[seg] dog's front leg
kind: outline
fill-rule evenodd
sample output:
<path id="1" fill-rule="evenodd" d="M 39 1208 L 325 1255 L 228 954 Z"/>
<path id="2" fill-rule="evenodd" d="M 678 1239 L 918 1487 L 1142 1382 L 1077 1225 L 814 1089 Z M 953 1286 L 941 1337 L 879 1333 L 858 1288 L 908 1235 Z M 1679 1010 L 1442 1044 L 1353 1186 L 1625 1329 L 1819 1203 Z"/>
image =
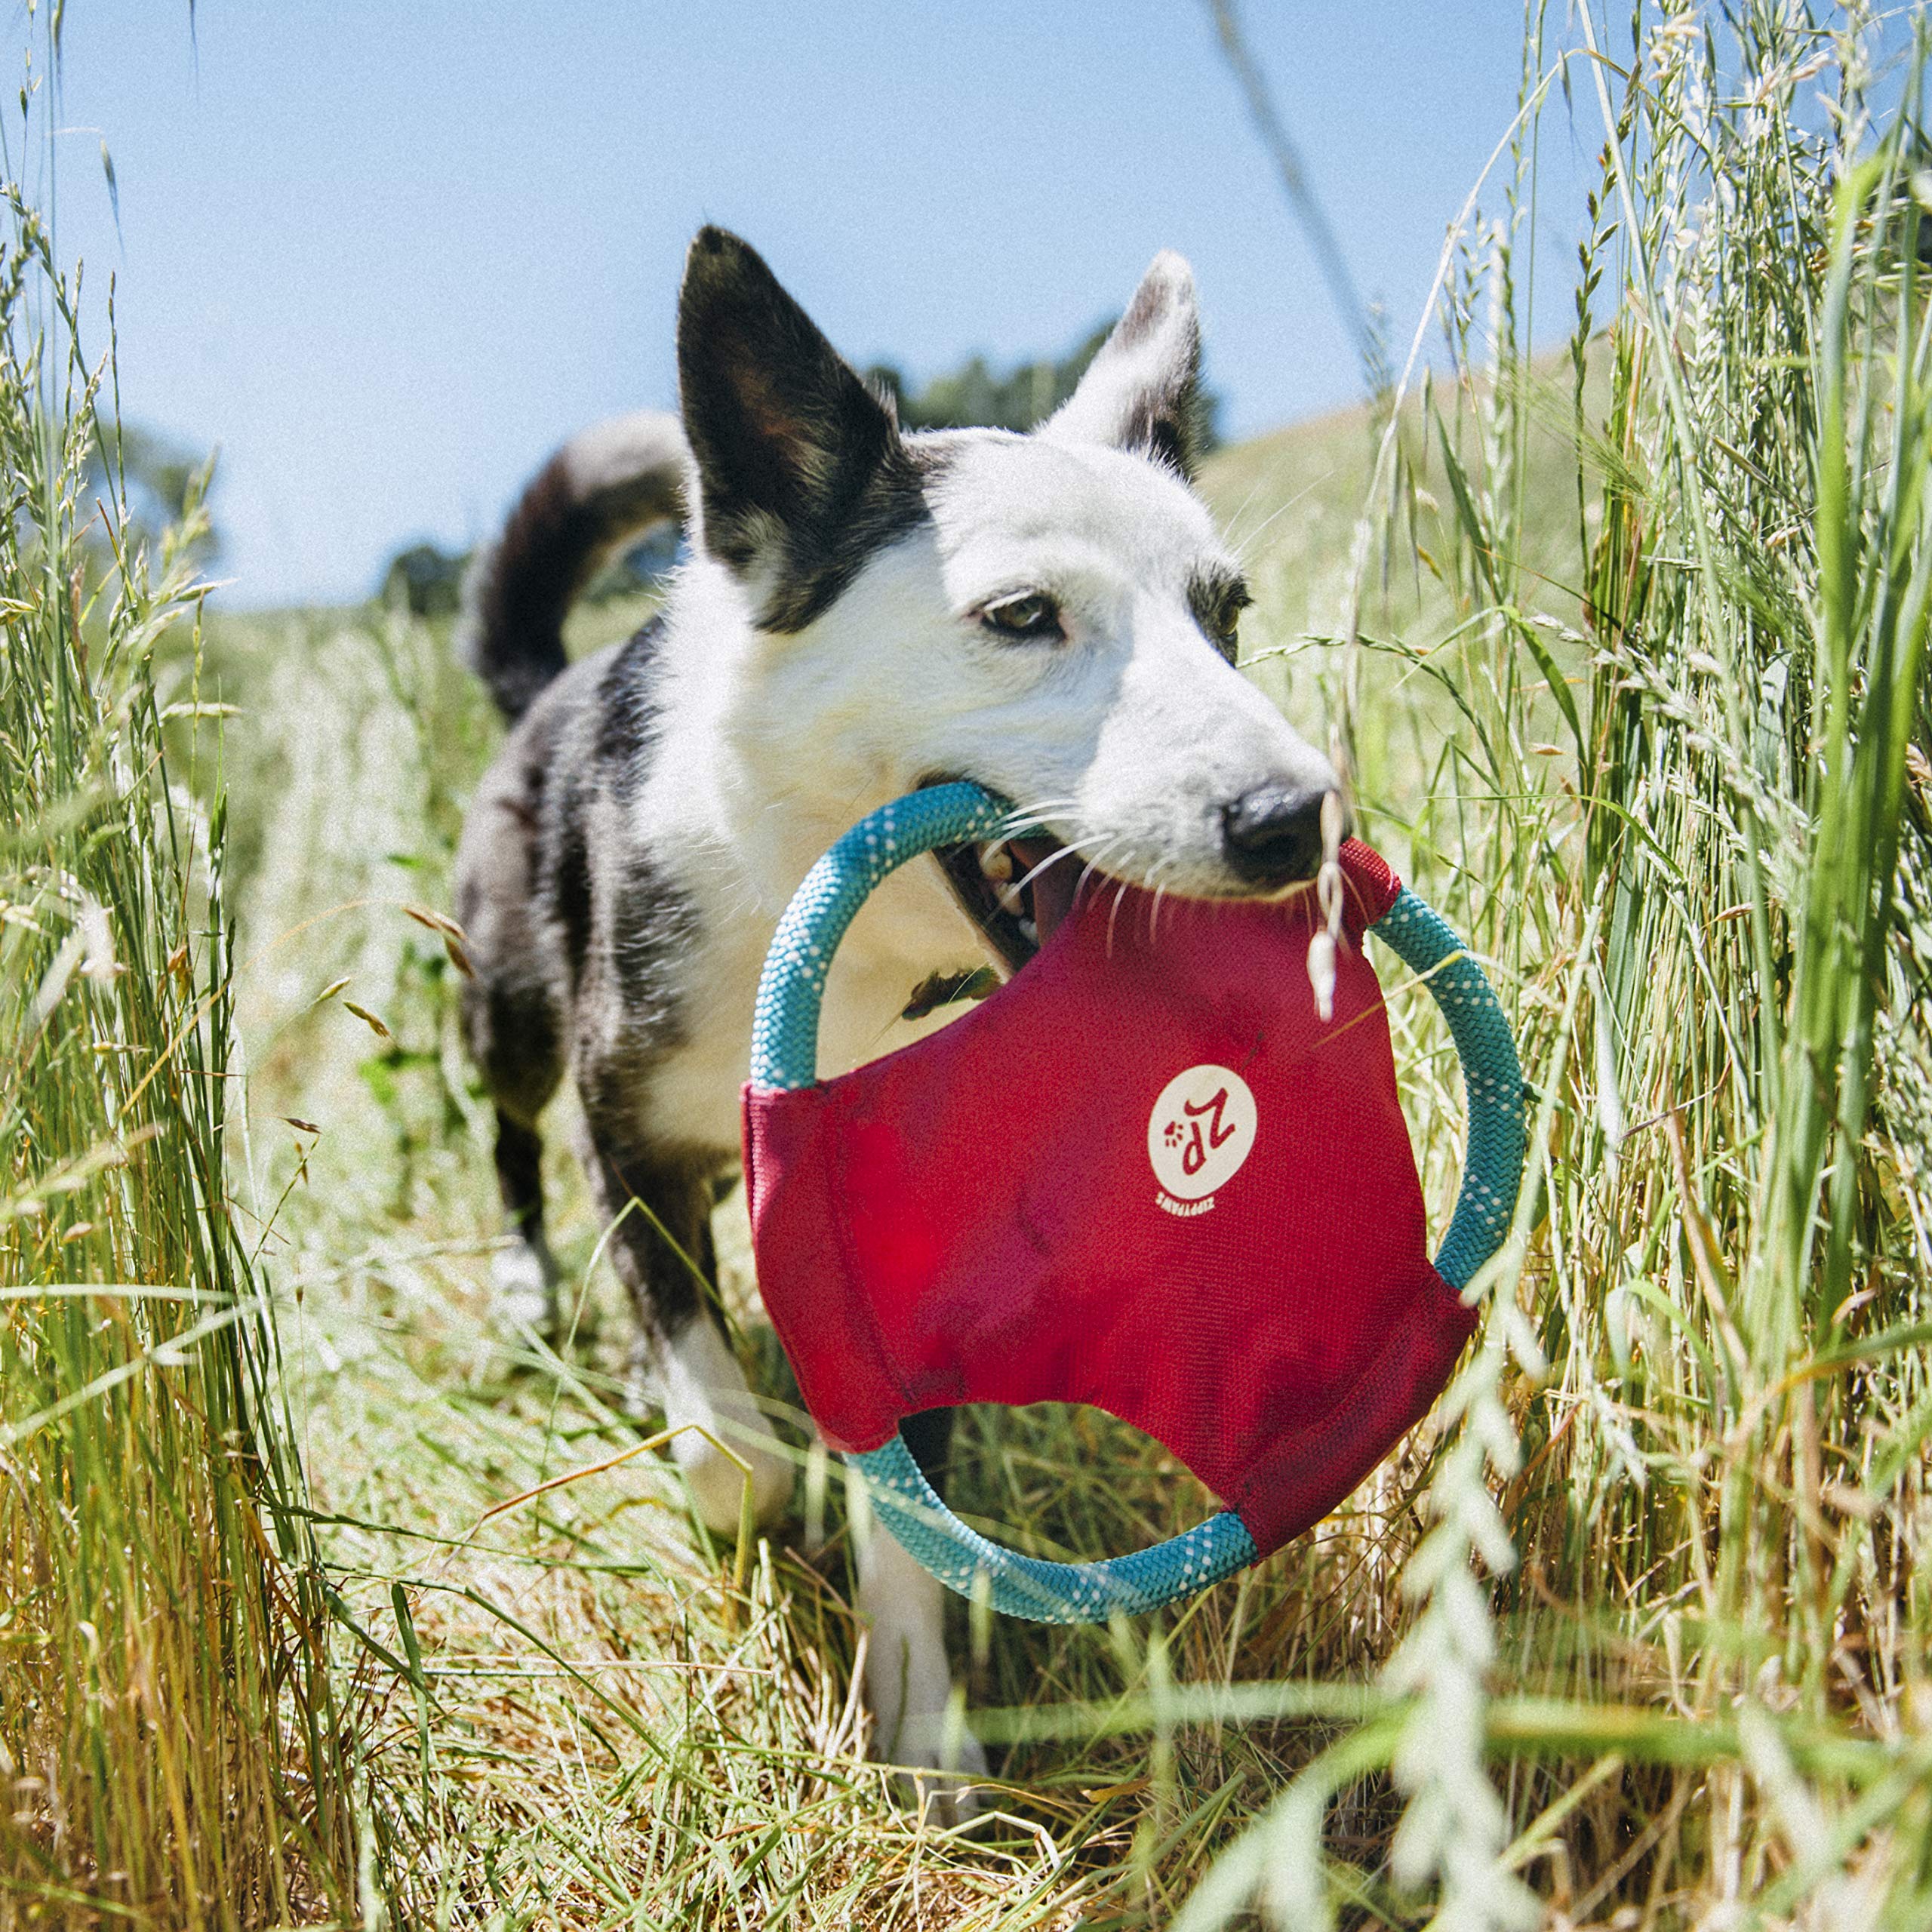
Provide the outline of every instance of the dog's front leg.
<path id="1" fill-rule="evenodd" d="M 944 1587 L 880 1526 L 868 1519 L 863 1524 L 858 1548 L 858 1608 L 868 1632 L 863 1687 L 872 1720 L 872 1755 L 907 1769 L 908 1795 L 921 1803 L 930 1800 L 940 1815 L 952 1822 L 974 1817 L 979 1804 L 970 1780 L 987 1771 L 986 1755 L 978 1740 L 952 1709 L 953 1686 L 944 1637 Z M 903 1432 L 934 1486 L 942 1484 L 950 1412 L 935 1411 L 909 1420 Z"/>
<path id="2" fill-rule="evenodd" d="M 793 1469 L 780 1450 L 770 1423 L 758 1409 L 738 1361 L 716 1324 L 701 1311 L 688 1317 L 681 1331 L 669 1337 L 653 1335 L 647 1344 L 651 1363 L 638 1383 L 639 1392 L 653 1395 L 663 1410 L 666 1428 L 684 1431 L 669 1445 L 701 1518 L 714 1533 L 729 1534 L 738 1527 L 746 1475 L 734 1456 L 749 1464 L 755 1518 L 768 1524 L 783 1512 L 793 1491 Z"/>
<path id="3" fill-rule="evenodd" d="M 614 1149 L 592 1127 L 585 1151 L 586 1171 L 608 1223 L 612 1260 L 630 1294 L 638 1318 L 628 1402 L 635 1414 L 661 1407 L 666 1429 L 678 1432 L 669 1445 L 700 1517 L 712 1531 L 728 1535 L 738 1527 L 748 1465 L 755 1518 L 769 1523 L 783 1511 L 792 1493 L 794 1471 L 753 1395 L 710 1306 L 709 1283 L 715 1272 L 710 1230 L 711 1180 L 705 1168 Z"/>

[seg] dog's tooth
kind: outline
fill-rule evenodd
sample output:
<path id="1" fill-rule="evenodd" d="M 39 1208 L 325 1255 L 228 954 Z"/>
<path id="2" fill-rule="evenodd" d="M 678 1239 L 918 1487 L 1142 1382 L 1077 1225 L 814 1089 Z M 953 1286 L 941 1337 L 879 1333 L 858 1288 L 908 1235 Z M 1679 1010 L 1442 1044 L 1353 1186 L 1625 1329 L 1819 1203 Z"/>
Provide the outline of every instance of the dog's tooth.
<path id="1" fill-rule="evenodd" d="M 1004 844 L 995 842 L 986 844 L 979 850 L 979 865 L 983 875 L 991 881 L 1004 881 L 1012 878 L 1014 869 L 1012 857 Z"/>
<path id="2" fill-rule="evenodd" d="M 1032 918 L 1023 916 L 1017 919 L 1017 928 L 1023 938 L 1030 945 L 1036 946 L 1039 944 L 1039 935 L 1036 923 Z"/>

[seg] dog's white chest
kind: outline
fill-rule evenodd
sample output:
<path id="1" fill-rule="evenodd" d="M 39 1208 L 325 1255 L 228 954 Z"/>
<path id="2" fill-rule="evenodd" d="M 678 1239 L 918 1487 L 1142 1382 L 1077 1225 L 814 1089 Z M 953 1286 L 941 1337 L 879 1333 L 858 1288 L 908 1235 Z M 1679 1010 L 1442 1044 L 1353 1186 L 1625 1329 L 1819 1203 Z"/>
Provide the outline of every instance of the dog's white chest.
<path id="1" fill-rule="evenodd" d="M 866 903 L 832 963 L 821 1011 L 817 1069 L 820 1078 L 835 1076 L 932 1031 L 952 1013 L 909 1023 L 900 1017 L 916 986 L 934 971 L 970 969 L 984 963 L 985 952 L 974 931 L 928 861 L 890 878 Z M 686 1018 L 685 1042 L 666 1055 L 653 1075 L 648 1106 L 650 1130 L 663 1139 L 729 1152 L 739 1145 L 739 1091 L 749 1072 L 752 1022 L 758 980 L 776 921 L 743 915 L 710 924 L 711 943 L 700 946 L 687 964 L 681 1009 Z"/>

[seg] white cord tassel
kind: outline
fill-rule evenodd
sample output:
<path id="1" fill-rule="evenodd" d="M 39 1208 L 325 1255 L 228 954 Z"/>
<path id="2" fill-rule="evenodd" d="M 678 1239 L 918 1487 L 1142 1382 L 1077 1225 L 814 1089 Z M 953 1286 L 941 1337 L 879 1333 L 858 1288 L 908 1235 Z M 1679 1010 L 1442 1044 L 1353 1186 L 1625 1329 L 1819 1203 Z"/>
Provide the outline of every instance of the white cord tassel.
<path id="1" fill-rule="evenodd" d="M 1316 881 L 1317 898 L 1325 924 L 1312 937 L 1308 955 L 1308 969 L 1318 1013 L 1324 1023 L 1332 1020 L 1337 975 L 1337 947 L 1341 933 L 1344 898 L 1344 879 L 1338 862 L 1345 814 L 1340 792 L 1331 791 L 1324 798 L 1321 816 L 1324 856 Z"/>

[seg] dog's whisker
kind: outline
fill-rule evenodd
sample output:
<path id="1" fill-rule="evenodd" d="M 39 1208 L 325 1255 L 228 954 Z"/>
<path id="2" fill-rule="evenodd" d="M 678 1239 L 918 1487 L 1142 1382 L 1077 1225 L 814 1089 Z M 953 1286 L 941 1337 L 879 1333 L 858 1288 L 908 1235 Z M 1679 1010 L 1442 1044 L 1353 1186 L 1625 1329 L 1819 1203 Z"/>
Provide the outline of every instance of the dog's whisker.
<path id="1" fill-rule="evenodd" d="M 1156 882 L 1161 871 L 1168 869 L 1157 866 L 1150 879 L 1152 894 L 1149 914 L 1149 941 L 1151 946 L 1157 943 L 1158 918 L 1161 906 L 1168 889 L 1164 882 Z"/>
<path id="2" fill-rule="evenodd" d="M 1238 506 L 1226 521 L 1224 534 L 1231 547 L 1237 547 L 1237 533 L 1241 520 L 1259 494 L 1266 479 L 1264 475 L 1257 477 Z"/>
<path id="3" fill-rule="evenodd" d="M 1128 889 L 1128 882 L 1123 879 L 1118 884 L 1108 921 L 1107 955 L 1112 957 L 1115 926 L 1123 901 Z"/>
<path id="4" fill-rule="evenodd" d="M 1016 805 L 1004 822 L 1010 837 L 1023 830 L 1045 827 L 1050 820 L 1069 820 L 1076 824 L 1085 816 L 1079 812 L 1076 799 L 1048 799 L 1035 800 L 1024 805 Z"/>
<path id="5" fill-rule="evenodd" d="M 1274 523 L 1311 494 L 1315 486 L 1312 482 L 1279 505 L 1251 531 L 1244 534 L 1238 540 L 1230 538 L 1230 546 L 1244 565 L 1253 554 L 1254 546 Z"/>
<path id="6" fill-rule="evenodd" d="M 1063 858 L 1078 855 L 1080 849 L 1077 844 L 1069 843 L 1060 846 L 1036 865 L 1017 881 L 1017 889 L 1023 889 Z"/>
<path id="7" fill-rule="evenodd" d="M 1004 832 L 1004 839 L 1010 841 L 1044 833 L 1055 836 L 1078 840 L 1088 835 L 1086 829 L 1076 821 L 1049 818 L 1043 815 L 1031 821 L 1008 825 Z"/>
<path id="8" fill-rule="evenodd" d="M 1076 895 L 1084 890 L 1088 882 L 1097 872 L 1105 877 L 1104 860 L 1121 841 L 1115 840 L 1105 843 L 1099 852 L 1089 857 L 1083 866 L 1075 887 Z"/>

